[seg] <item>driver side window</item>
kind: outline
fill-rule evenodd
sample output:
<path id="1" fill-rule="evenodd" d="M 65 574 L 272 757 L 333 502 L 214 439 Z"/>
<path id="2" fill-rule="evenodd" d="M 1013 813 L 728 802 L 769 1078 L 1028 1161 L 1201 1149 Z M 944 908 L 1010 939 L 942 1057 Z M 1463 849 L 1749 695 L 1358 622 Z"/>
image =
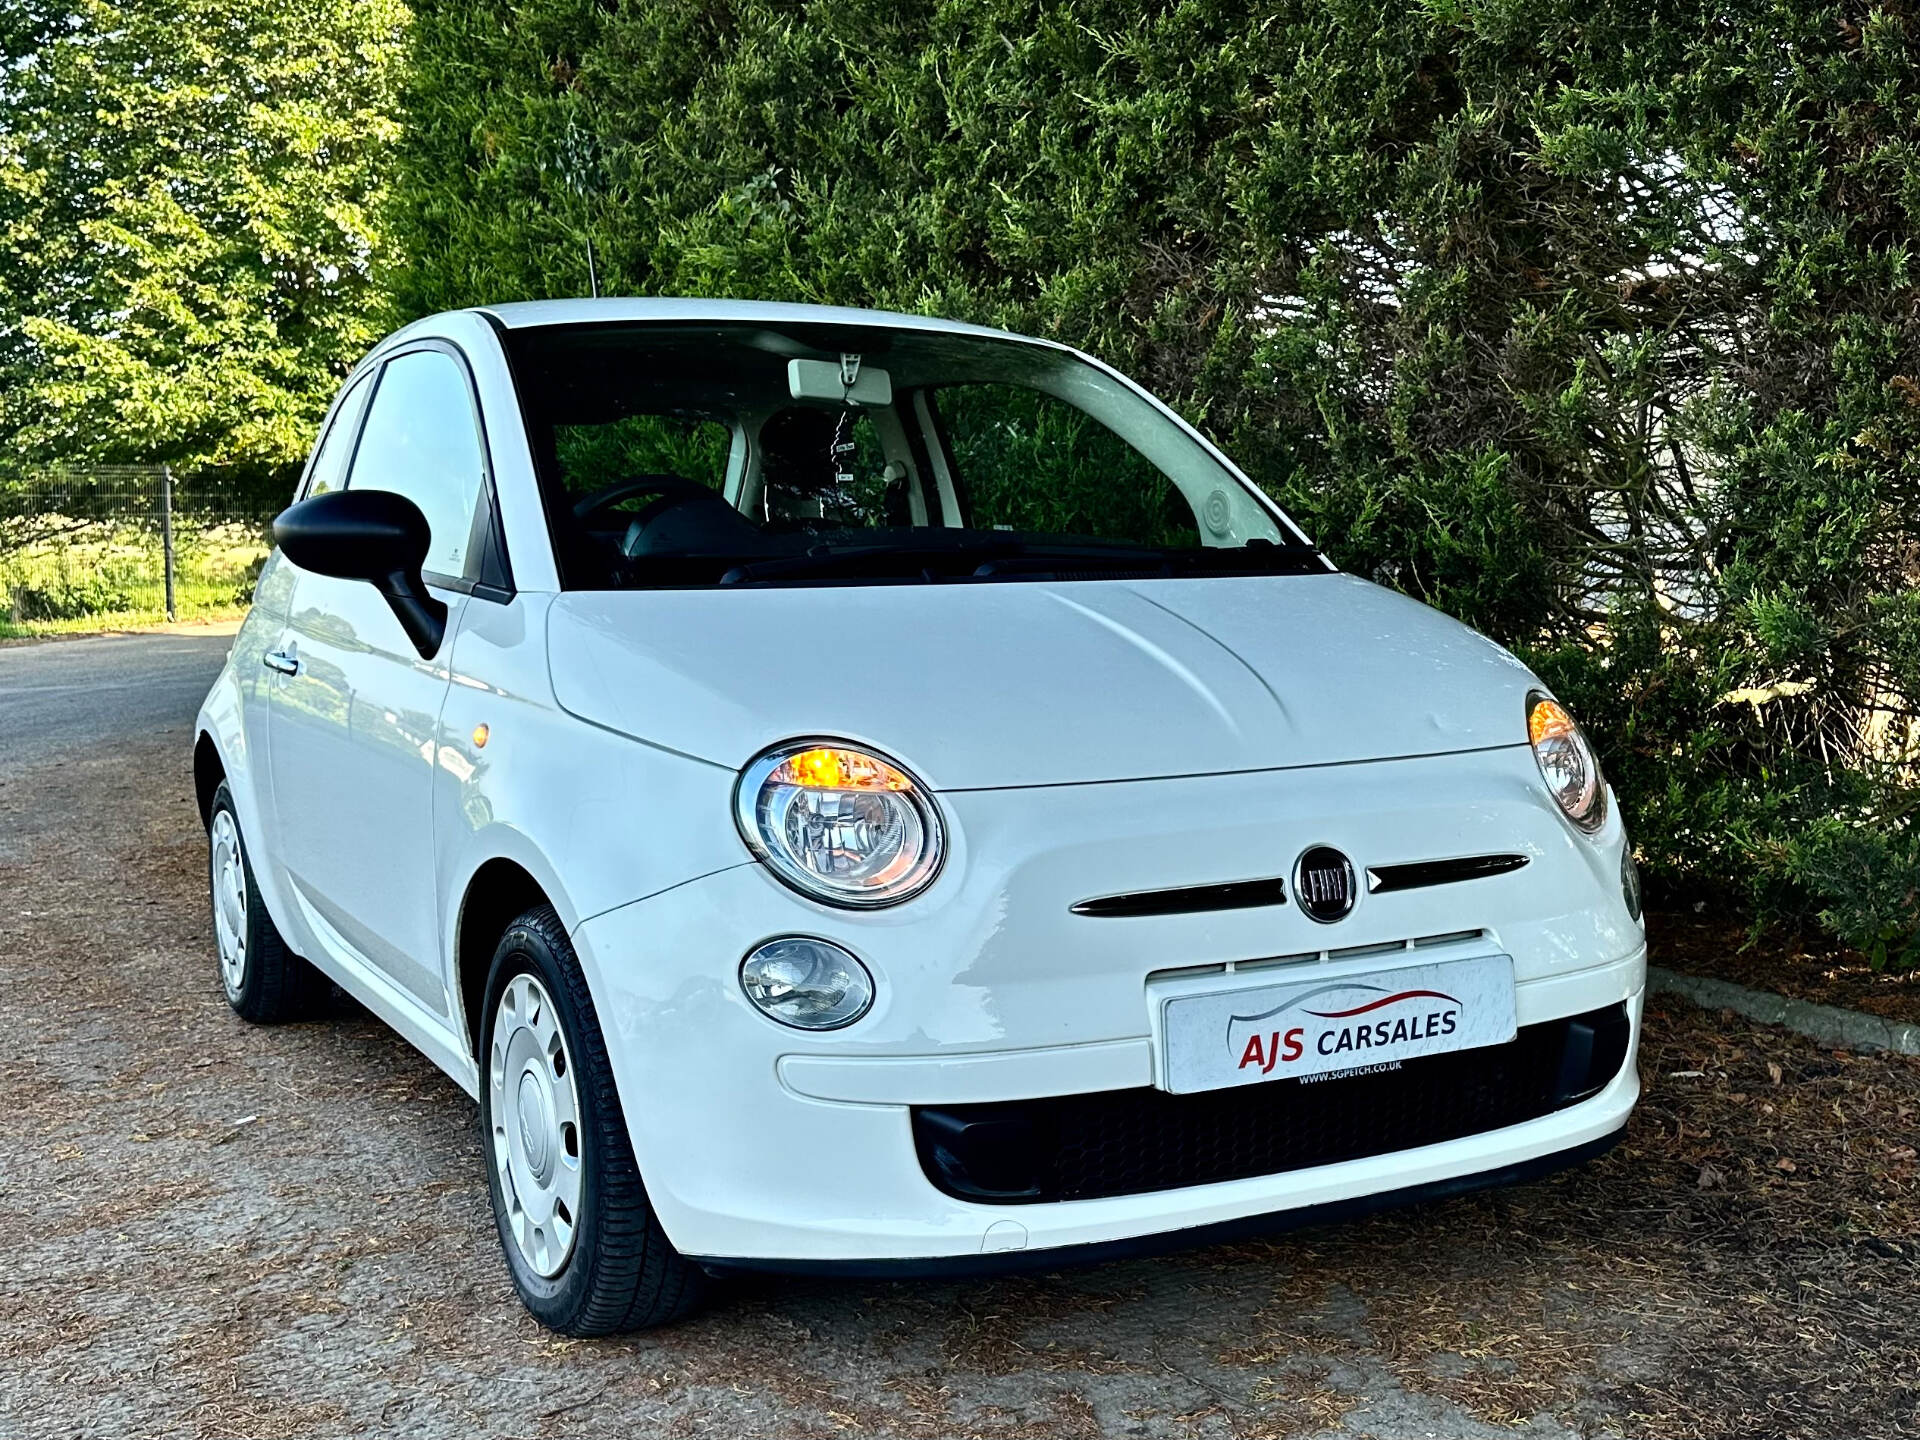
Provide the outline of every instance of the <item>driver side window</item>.
<path id="1" fill-rule="evenodd" d="M 468 575 L 472 533 L 486 470 L 466 376 L 454 358 L 436 349 L 405 353 L 383 366 L 348 479 L 349 489 L 389 491 L 411 499 L 430 523 L 431 540 L 423 571 L 456 580 Z"/>
<path id="2" fill-rule="evenodd" d="M 309 466 L 303 498 L 321 495 L 340 488 L 372 387 L 369 379 L 364 377 L 357 381 L 336 407 L 332 420 Z"/>

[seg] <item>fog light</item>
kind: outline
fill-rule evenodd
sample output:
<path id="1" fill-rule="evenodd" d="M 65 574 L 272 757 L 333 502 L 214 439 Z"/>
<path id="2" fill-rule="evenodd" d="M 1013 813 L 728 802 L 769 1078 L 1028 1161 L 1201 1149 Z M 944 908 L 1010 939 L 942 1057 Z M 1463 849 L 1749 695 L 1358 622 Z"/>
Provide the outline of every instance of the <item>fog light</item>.
<path id="1" fill-rule="evenodd" d="M 1640 877 L 1629 848 L 1623 848 L 1621 869 L 1621 881 L 1625 903 L 1632 918 L 1638 923 L 1642 917 L 1642 894 Z"/>
<path id="2" fill-rule="evenodd" d="M 780 1023 L 807 1030 L 830 1030 L 850 1024 L 866 1013 L 874 998 L 874 984 L 867 970 L 855 956 L 835 944 L 808 937 L 786 937 L 763 943 L 743 959 L 740 975 L 743 991 L 758 1009 Z"/>

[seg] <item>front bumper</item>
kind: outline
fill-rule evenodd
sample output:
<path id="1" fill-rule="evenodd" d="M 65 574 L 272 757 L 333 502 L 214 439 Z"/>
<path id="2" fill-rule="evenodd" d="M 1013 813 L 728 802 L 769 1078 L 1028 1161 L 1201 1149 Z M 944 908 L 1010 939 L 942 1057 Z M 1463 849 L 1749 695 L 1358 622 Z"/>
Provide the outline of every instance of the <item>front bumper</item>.
<path id="1" fill-rule="evenodd" d="M 705 1270 L 716 1275 L 767 1273 L 891 1279 L 950 1278 L 1059 1268 L 1160 1255 L 1176 1250 L 1270 1236 L 1313 1225 L 1345 1222 L 1388 1209 L 1444 1199 L 1478 1190 L 1527 1183 L 1602 1155 L 1620 1141 L 1623 1128 L 1583 1144 L 1489 1170 L 1312 1205 L 1122 1239 L 1038 1249 L 910 1258 L 810 1260 L 806 1259 L 697 1257 Z"/>
<path id="2" fill-rule="evenodd" d="M 662 1226 L 682 1253 L 753 1268 L 768 1261 L 816 1265 L 991 1255 L 1102 1244 L 1328 1206 L 1386 1192 L 1443 1187 L 1455 1179 L 1508 1169 L 1602 1141 L 1623 1127 L 1640 1090 L 1634 1059 L 1640 1033 L 1644 951 L 1617 963 L 1518 988 L 1523 1023 L 1550 1005 L 1569 1015 L 1625 998 L 1634 1036 L 1625 1062 L 1602 1092 L 1563 1110 L 1518 1125 L 1425 1147 L 1286 1173 L 1142 1194 L 1013 1206 L 956 1200 L 929 1181 L 916 1150 L 911 1105 L 973 1097 L 1035 1096 L 1141 1085 L 1149 1072 L 1148 1041 L 1009 1052 L 826 1062 L 817 1074 L 786 1053 L 796 1042 L 715 984 L 660 995 L 609 979 L 606 957 L 695 938 L 653 925 L 608 924 L 604 919 L 584 926 L 576 940 L 591 977 L 639 1163 Z M 875 1098 L 847 1100 L 802 1093 L 788 1076 L 819 1088 L 852 1071 L 847 1086 Z"/>
<path id="3" fill-rule="evenodd" d="M 1263 774 L 941 795 L 951 840 L 947 868 L 927 894 L 895 909 L 845 913 L 806 902 L 749 862 L 587 919 L 573 935 L 600 1016 L 636 1153 L 662 1226 L 681 1252 L 721 1262 L 835 1264 L 996 1256 L 1135 1240 L 1502 1172 L 1597 1143 L 1621 1129 L 1639 1092 L 1635 1063 L 1645 971 L 1645 938 L 1619 893 L 1623 835 L 1615 818 L 1594 838 L 1574 833 L 1544 795 L 1530 750 L 1522 746 L 1472 754 Z M 1632 1035 L 1624 1065 L 1599 1093 L 1547 1115 L 1457 1139 L 1280 1173 L 1143 1193 L 1008 1205 L 955 1199 L 928 1180 L 916 1149 L 911 1108 L 1013 1102 L 1153 1086 L 1158 1062 L 1149 994 L 1173 970 L 1236 967 L 1313 951 L 1316 977 L 1383 969 L 1383 949 L 1418 944 L 1424 958 L 1477 950 L 1512 956 L 1521 1027 L 1627 1002 Z M 1305 844 L 1334 844 L 1362 865 L 1506 851 L 1527 855 L 1527 866 L 1507 874 L 1398 893 L 1367 894 L 1338 925 L 1316 925 L 1294 905 L 1118 919 L 1071 914 L 1074 901 L 1111 892 L 1282 875 Z M 736 979 L 741 956 L 766 939 L 795 932 L 829 938 L 859 954 L 877 979 L 872 1012 L 844 1031 L 811 1035 L 778 1025 L 747 1003 Z"/>

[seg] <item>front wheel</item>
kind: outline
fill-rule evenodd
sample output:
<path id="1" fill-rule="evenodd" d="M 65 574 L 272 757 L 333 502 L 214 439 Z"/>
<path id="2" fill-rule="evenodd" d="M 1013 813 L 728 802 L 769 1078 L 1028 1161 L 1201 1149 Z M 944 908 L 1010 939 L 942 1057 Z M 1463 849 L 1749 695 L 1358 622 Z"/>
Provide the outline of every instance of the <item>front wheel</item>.
<path id="1" fill-rule="evenodd" d="M 669 1324 L 694 1310 L 702 1294 L 705 1276 L 676 1251 L 657 1222 L 639 1174 L 596 1013 L 570 942 L 553 909 L 543 904 L 511 924 L 494 955 L 482 1017 L 480 1124 L 496 1225 L 517 1291 L 532 1315 L 556 1331 L 580 1337 Z"/>

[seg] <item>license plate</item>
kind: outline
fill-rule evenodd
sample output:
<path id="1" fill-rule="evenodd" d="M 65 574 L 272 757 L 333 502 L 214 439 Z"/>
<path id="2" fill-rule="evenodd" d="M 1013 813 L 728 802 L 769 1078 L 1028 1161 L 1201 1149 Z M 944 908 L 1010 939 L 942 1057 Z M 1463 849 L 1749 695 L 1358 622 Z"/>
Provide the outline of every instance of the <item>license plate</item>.
<path id="1" fill-rule="evenodd" d="M 1283 982 L 1168 997 L 1162 1003 L 1163 1085 L 1173 1093 L 1187 1093 L 1274 1080 L 1394 1067 L 1411 1058 L 1505 1043 L 1517 1033 L 1511 957 L 1495 955 L 1331 977 L 1298 972 Z"/>

